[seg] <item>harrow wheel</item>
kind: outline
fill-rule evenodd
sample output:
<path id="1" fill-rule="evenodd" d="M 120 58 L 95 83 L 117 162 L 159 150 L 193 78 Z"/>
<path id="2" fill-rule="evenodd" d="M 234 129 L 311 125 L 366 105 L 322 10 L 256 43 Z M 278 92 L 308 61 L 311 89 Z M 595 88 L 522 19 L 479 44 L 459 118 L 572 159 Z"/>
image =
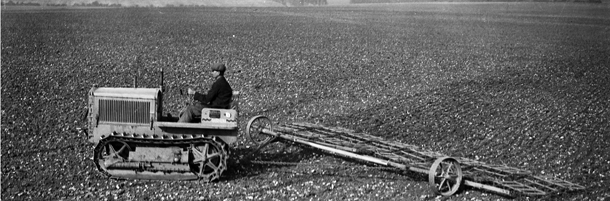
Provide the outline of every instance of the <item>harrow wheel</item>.
<path id="1" fill-rule="evenodd" d="M 253 142 L 260 146 L 260 145 L 268 143 L 269 141 L 273 139 L 273 137 L 269 135 L 264 134 L 263 131 L 265 129 L 272 131 L 272 123 L 270 119 L 264 116 L 260 115 L 254 117 L 250 119 L 247 125 L 246 132 L 249 139 Z"/>
<path id="2" fill-rule="evenodd" d="M 463 176 L 461 168 L 457 160 L 449 157 L 441 157 L 434 161 L 429 171 L 429 183 L 432 189 L 436 194 L 440 194 L 444 196 L 450 196 L 458 191 L 462 183 Z"/>

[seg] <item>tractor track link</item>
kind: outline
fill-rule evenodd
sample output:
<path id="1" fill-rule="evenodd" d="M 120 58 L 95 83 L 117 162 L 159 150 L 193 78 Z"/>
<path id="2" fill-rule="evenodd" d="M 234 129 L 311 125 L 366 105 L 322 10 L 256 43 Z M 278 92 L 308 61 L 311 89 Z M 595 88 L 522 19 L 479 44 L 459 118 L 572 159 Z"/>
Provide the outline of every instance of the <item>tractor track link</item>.
<path id="1" fill-rule="evenodd" d="M 136 135 L 118 134 L 114 133 L 102 139 L 101 139 L 94 149 L 94 156 L 93 160 L 99 172 L 107 177 L 117 179 L 129 178 L 174 180 L 201 180 L 208 182 L 218 180 L 222 174 L 227 168 L 227 162 L 229 155 L 229 150 L 227 145 L 213 137 L 206 137 L 202 135 L 184 136 L 175 137 L 174 139 L 159 136 L 148 138 L 144 135 Z M 144 147 L 155 148 L 166 147 L 164 148 L 185 149 L 189 153 L 187 161 L 175 162 L 141 161 L 133 160 L 129 160 L 129 151 Z M 118 175 L 111 174 L 112 170 L 123 171 Z M 118 145 L 119 149 L 114 148 Z"/>

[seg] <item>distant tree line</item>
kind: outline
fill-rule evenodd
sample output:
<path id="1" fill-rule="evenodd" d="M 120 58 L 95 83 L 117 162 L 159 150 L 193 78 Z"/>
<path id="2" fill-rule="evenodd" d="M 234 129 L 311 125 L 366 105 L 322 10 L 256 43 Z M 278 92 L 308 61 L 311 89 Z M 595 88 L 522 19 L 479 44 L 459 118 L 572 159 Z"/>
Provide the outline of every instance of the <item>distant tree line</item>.
<path id="1" fill-rule="evenodd" d="M 122 5 L 117 3 L 113 4 L 106 4 L 95 1 L 91 3 L 77 3 L 70 5 L 64 3 L 60 4 L 47 3 L 19 2 L 15 2 L 11 0 L 7 2 L 2 1 L 2 5 L 13 6 L 64 6 L 87 7 L 122 7 Z M 287 6 L 311 6 L 328 5 L 327 0 L 272 0 Z M 184 7 L 184 5 L 178 5 L 178 6 L 169 4 L 167 7 Z M 134 7 L 138 7 L 138 5 L 134 5 Z M 194 7 L 198 7 L 197 5 L 193 5 Z M 192 6 L 187 6 L 190 7 Z"/>
<path id="2" fill-rule="evenodd" d="M 44 3 L 24 2 L 15 2 L 11 0 L 7 2 L 2 1 L 2 5 L 5 6 L 66 6 L 87 7 L 121 7 L 121 4 L 108 4 L 100 3 L 97 1 L 95 1 L 91 3 L 76 3 L 71 5 L 67 5 L 66 3 L 57 4 L 59 3 Z"/>
<path id="3" fill-rule="evenodd" d="M 581 2 L 600 3 L 603 1 L 601 0 L 350 0 L 351 5 L 352 4 L 365 3 L 397 3 L 418 2 Z"/>
<path id="4" fill-rule="evenodd" d="M 10 5 L 27 6 L 40 6 L 40 4 L 39 3 L 27 2 L 17 2 L 9 1 L 5 3 L 3 0 L 1 3 L 1 5 L 5 6 L 3 5 Z"/>
<path id="5" fill-rule="evenodd" d="M 288 6 L 309 6 L 328 5 L 327 0 L 274 0 L 274 1 L 282 4 Z"/>
<path id="6" fill-rule="evenodd" d="M 117 3 L 113 4 L 106 4 L 96 1 L 89 3 L 75 3 L 69 5 L 65 3 L 46 3 L 24 2 L 17 2 L 10 0 L 8 2 L 2 1 L 1 4 L 3 6 L 61 6 L 84 7 L 122 7 L 123 5 Z M 272 0 L 287 6 L 307 6 L 328 5 L 327 0 Z M 165 7 L 201 7 L 198 5 L 181 5 L 183 4 L 177 5 L 169 4 Z M 135 7 L 141 7 L 137 4 L 132 6 Z M 150 5 L 149 8 L 154 6 Z"/>

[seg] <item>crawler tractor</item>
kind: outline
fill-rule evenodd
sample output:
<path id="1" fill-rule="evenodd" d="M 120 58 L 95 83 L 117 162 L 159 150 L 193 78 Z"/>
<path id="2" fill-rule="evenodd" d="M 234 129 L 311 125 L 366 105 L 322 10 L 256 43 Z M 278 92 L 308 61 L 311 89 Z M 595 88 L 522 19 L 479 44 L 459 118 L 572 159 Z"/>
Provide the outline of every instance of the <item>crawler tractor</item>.
<path id="1" fill-rule="evenodd" d="M 217 180 L 227 168 L 229 146 L 237 140 L 238 130 L 238 102 L 239 92 L 234 91 L 230 109 L 204 108 L 201 116 L 197 123 L 178 123 L 176 118 L 162 115 L 163 97 L 163 83 L 160 88 L 119 88 L 93 87 L 88 94 L 88 132 L 89 142 L 94 143 L 94 163 L 100 172 L 112 178 L 158 179 L 167 180 L 202 180 L 207 182 Z"/>
<path id="2" fill-rule="evenodd" d="M 227 168 L 228 147 L 237 140 L 238 130 L 238 92 L 234 92 L 230 109 L 220 109 L 204 108 L 201 116 L 197 123 L 177 123 L 176 119 L 162 115 L 163 86 L 159 88 L 92 88 L 89 93 L 89 141 L 96 144 L 94 152 L 94 162 L 100 172 L 114 178 L 187 180 L 196 179 L 207 181 L 217 180 Z M 343 128 L 329 127 L 307 123 L 291 123 L 274 127 L 270 119 L 259 115 L 250 119 L 247 124 L 245 133 L 253 143 L 259 144 L 256 151 L 262 152 L 264 147 L 271 143 L 280 142 L 294 143 L 321 150 L 334 155 L 355 159 L 405 172 L 414 172 L 427 174 L 429 183 L 433 192 L 446 196 L 454 195 L 464 185 L 510 196 L 536 196 L 557 195 L 562 192 L 584 190 L 584 186 L 551 176 L 535 175 L 530 171 L 504 165 L 496 165 L 461 157 L 451 157 L 441 153 L 422 149 L 417 146 L 394 141 L 388 141 L 380 137 Z M 264 164 L 277 164 L 277 161 L 251 161 Z"/>

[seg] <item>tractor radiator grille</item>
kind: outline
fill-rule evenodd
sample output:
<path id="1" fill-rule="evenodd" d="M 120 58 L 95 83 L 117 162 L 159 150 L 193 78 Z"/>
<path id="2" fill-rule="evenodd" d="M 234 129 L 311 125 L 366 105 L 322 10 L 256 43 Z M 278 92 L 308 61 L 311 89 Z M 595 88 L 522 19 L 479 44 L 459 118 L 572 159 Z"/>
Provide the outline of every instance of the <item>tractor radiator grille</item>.
<path id="1" fill-rule="evenodd" d="M 140 123 L 145 124 L 150 123 L 150 102 L 135 101 L 121 100 L 110 100 L 101 99 L 99 102 L 99 118 L 100 122 L 109 122 L 132 123 Z"/>

